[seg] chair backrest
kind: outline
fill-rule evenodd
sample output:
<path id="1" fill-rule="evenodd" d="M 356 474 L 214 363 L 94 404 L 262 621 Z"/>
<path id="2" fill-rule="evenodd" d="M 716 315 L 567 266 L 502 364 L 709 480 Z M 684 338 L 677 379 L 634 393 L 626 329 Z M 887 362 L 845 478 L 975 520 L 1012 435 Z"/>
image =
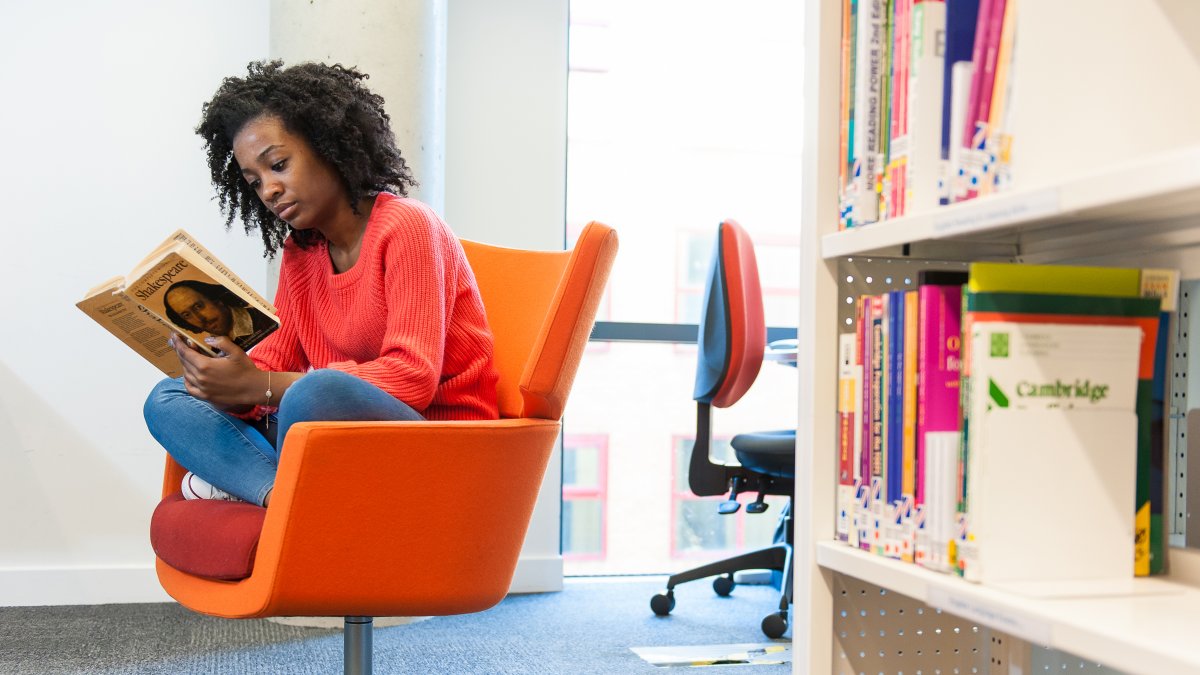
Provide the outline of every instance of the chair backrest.
<path id="1" fill-rule="evenodd" d="M 761 367 L 766 336 L 761 288 L 753 244 L 745 230 L 733 220 L 726 220 L 719 225 L 707 279 L 698 336 L 698 358 L 694 400 L 724 408 L 736 403 L 753 383 Z"/>
<path id="2" fill-rule="evenodd" d="M 585 226 L 572 251 L 531 251 L 492 246 L 463 239 L 462 243 L 477 280 L 494 339 L 496 366 L 499 372 L 498 399 L 501 418 L 560 419 L 594 322 L 595 315 L 618 248 L 616 231 L 596 221 Z"/>

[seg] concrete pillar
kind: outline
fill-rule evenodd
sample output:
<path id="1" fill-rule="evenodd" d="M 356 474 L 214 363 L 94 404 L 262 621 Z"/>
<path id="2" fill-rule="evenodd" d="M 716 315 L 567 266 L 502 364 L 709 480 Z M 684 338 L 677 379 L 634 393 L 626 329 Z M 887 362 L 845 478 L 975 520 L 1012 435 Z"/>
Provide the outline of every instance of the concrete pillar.
<path id="1" fill-rule="evenodd" d="M 290 64 L 309 60 L 355 66 L 370 76 L 366 84 L 383 98 L 400 149 L 420 185 L 409 194 L 432 206 L 440 214 L 444 213 L 445 191 L 445 167 L 446 0 L 271 0 L 269 54 Z"/>

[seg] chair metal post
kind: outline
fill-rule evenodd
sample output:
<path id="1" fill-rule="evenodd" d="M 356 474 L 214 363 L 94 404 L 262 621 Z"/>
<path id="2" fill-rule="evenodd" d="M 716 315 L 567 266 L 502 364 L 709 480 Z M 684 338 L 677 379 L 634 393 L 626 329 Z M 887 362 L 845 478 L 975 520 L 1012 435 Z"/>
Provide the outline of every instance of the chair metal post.
<path id="1" fill-rule="evenodd" d="M 344 674 L 349 675 L 372 675 L 372 659 L 373 647 L 372 642 L 373 618 L 364 616 L 346 616 L 344 623 Z"/>

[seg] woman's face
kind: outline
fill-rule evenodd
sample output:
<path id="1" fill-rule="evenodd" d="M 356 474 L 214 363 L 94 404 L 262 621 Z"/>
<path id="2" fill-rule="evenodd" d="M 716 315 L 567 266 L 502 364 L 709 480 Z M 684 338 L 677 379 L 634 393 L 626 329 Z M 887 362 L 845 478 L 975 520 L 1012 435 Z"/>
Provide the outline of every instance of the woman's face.
<path id="1" fill-rule="evenodd" d="M 340 209 L 349 207 L 337 172 L 313 150 L 306 139 L 287 130 L 279 118 L 268 114 L 249 120 L 233 139 L 233 153 L 244 178 L 263 203 L 282 220 L 298 230 L 319 229 L 333 223 Z"/>
<path id="2" fill-rule="evenodd" d="M 193 288 L 181 286 L 169 290 L 164 300 L 176 314 L 189 324 L 196 327 L 199 332 L 205 332 L 215 335 L 229 335 L 233 328 L 232 311 L 225 303 L 212 300 Z"/>

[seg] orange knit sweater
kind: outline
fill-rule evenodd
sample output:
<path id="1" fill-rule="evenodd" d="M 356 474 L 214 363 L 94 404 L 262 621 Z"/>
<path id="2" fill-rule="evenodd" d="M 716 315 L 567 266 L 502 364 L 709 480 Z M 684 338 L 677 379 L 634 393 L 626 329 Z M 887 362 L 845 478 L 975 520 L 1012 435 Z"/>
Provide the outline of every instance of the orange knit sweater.
<path id="1" fill-rule="evenodd" d="M 352 374 L 385 390 L 430 419 L 497 419 L 497 375 L 493 362 L 493 342 L 476 282 L 459 240 L 428 205 L 381 192 L 374 204 L 354 267 L 335 275 L 325 240 L 303 251 L 290 238 L 285 242 L 276 300 L 282 326 L 251 351 L 251 357 L 261 369 L 305 372 L 311 368 L 332 368 Z"/>

